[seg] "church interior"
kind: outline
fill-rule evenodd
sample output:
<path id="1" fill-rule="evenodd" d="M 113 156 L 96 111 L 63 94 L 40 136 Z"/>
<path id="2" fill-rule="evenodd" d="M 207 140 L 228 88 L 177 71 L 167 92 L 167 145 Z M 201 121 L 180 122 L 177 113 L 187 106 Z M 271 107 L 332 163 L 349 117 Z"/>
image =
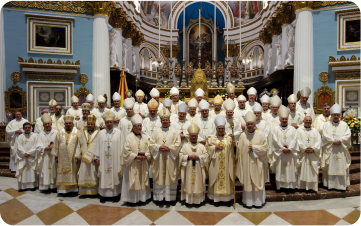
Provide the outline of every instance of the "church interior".
<path id="1" fill-rule="evenodd" d="M 360 216 L 360 65 L 360 9 L 356 3 L 349 1 L 52 1 L 10 1 L 2 5 L 0 19 L 0 91 L 4 97 L 0 99 L 0 210 L 2 219 L 6 224 L 35 225 L 89 225 L 133 224 L 142 225 L 195 225 L 236 224 L 255 225 L 259 224 L 276 225 L 324 225 L 329 224 L 348 225 L 356 223 Z M 179 201 L 174 205 L 156 205 L 151 200 L 135 207 L 129 207 L 121 201 L 117 203 L 100 203 L 95 199 L 80 199 L 76 197 L 60 197 L 53 193 L 44 195 L 38 191 L 18 191 L 16 173 L 9 169 L 10 159 L 10 147 L 6 133 L 6 127 L 18 111 L 34 128 L 36 120 L 42 116 L 43 109 L 50 111 L 49 102 L 54 99 L 62 108 L 63 115 L 71 108 L 73 101 L 72 97 L 76 95 L 80 107 L 87 102 L 89 93 L 96 98 L 101 94 L 105 99 L 106 108 L 113 108 L 113 93 L 117 92 L 121 95 L 122 105 L 124 99 L 135 98 L 138 90 L 143 90 L 145 105 L 152 99 L 151 90 L 155 87 L 159 92 L 159 102 L 172 96 L 172 87 L 176 87 L 179 92 L 179 99 L 187 103 L 196 96 L 198 87 L 204 91 L 203 99 L 209 103 L 209 110 L 214 109 L 216 95 L 228 100 L 227 88 L 228 84 L 233 84 L 235 97 L 242 95 L 248 98 L 247 90 L 253 87 L 256 91 L 256 102 L 261 102 L 261 96 L 278 96 L 286 107 L 290 94 L 295 94 L 299 100 L 302 95 L 301 91 L 305 86 L 310 88 L 308 101 L 316 116 L 323 113 L 324 104 L 340 105 L 343 117 L 350 116 L 359 122 L 352 128 L 349 171 L 350 183 L 345 191 L 323 188 L 322 169 L 318 172 L 318 191 L 277 192 L 275 176 L 270 173 L 270 181 L 265 184 L 266 205 L 261 208 L 244 208 L 241 202 L 243 185 L 237 179 L 234 186 L 236 201 L 235 206 L 222 205 L 218 207 L 207 201 L 202 206 L 189 206 Z"/>

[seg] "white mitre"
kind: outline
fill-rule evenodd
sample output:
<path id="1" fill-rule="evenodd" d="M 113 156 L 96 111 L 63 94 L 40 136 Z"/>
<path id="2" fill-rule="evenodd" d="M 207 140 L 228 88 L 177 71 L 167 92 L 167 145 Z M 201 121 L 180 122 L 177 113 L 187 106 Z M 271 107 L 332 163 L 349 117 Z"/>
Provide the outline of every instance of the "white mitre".
<path id="1" fill-rule="evenodd" d="M 270 99 L 270 105 L 273 106 L 281 106 L 282 102 L 280 98 L 278 98 L 280 97 L 276 95 L 271 98 Z"/>
<path id="2" fill-rule="evenodd" d="M 49 123 L 50 122 L 51 123 L 52 122 L 52 118 L 51 117 L 48 113 L 44 113 L 41 118 L 41 121 L 44 123 Z"/>
<path id="3" fill-rule="evenodd" d="M 333 114 L 341 114 L 342 109 L 341 106 L 336 103 L 336 104 L 333 105 L 330 109 L 330 113 Z"/>
<path id="4" fill-rule="evenodd" d="M 151 93 L 149 93 L 152 98 L 156 97 L 157 95 L 159 97 L 160 96 L 160 92 L 155 88 L 154 88 L 149 92 Z"/>
<path id="5" fill-rule="evenodd" d="M 216 126 L 216 127 L 221 126 L 225 126 L 226 124 L 226 119 L 220 114 L 219 114 L 215 117 L 214 122 Z"/>
<path id="6" fill-rule="evenodd" d="M 140 88 L 135 94 L 136 97 L 140 96 L 144 97 L 145 95 L 145 94 Z"/>
<path id="7" fill-rule="evenodd" d="M 188 111 L 188 106 L 186 105 L 188 104 L 182 103 L 178 106 L 178 112 L 182 112 L 185 113 Z"/>
<path id="8" fill-rule="evenodd" d="M 205 110 L 204 109 L 210 110 L 209 109 L 210 104 L 208 102 L 203 99 L 199 102 L 198 108 L 201 110 Z"/>
<path id="9" fill-rule="evenodd" d="M 223 105 L 226 111 L 228 110 L 232 110 L 232 112 L 235 108 L 235 104 L 233 100 L 229 99 L 227 99 L 224 103 Z"/>
<path id="10" fill-rule="evenodd" d="M 189 126 L 187 130 L 189 134 L 199 134 L 200 130 L 200 129 L 196 124 L 192 123 L 191 126 Z"/>
<path id="11" fill-rule="evenodd" d="M 97 102 L 99 103 L 103 102 L 102 103 L 106 102 L 106 99 L 101 95 L 99 95 L 97 99 Z"/>
<path id="12" fill-rule="evenodd" d="M 288 118 L 289 116 L 289 110 L 283 105 L 281 105 L 278 110 L 278 115 L 280 119 L 283 118 Z"/>
<path id="13" fill-rule="evenodd" d="M 235 92 L 235 86 L 231 83 L 229 82 L 226 87 L 226 91 L 229 93 L 230 92 Z"/>
<path id="14" fill-rule="evenodd" d="M 129 108 L 133 108 L 135 103 L 134 102 L 132 99 L 128 98 L 126 99 L 125 99 L 123 103 L 123 107 L 126 109 Z"/>
<path id="15" fill-rule="evenodd" d="M 195 98 L 191 99 L 188 103 L 188 107 L 193 107 L 197 108 L 198 107 L 198 103 L 196 99 Z"/>
<path id="16" fill-rule="evenodd" d="M 87 95 L 86 100 L 86 101 L 90 101 L 94 102 L 94 97 L 91 93 Z"/>
<path id="17" fill-rule="evenodd" d="M 139 114 L 135 114 L 131 119 L 132 126 L 133 125 L 142 124 L 143 120 L 143 119 Z"/>
<path id="18" fill-rule="evenodd" d="M 257 94 L 257 90 L 253 87 L 252 87 L 248 89 L 247 94 L 250 95 L 256 95 Z"/>
<path id="19" fill-rule="evenodd" d="M 295 94 L 291 94 L 287 99 L 288 103 L 295 103 L 299 100 L 297 100 L 297 96 Z"/>
<path id="20" fill-rule="evenodd" d="M 72 96 L 71 99 L 71 103 L 75 103 L 80 101 L 79 100 L 78 97 L 74 96 Z"/>
<path id="21" fill-rule="evenodd" d="M 257 118 L 253 112 L 249 111 L 246 113 L 244 120 L 245 118 L 246 123 L 251 122 L 256 122 Z"/>
<path id="22" fill-rule="evenodd" d="M 201 88 L 198 88 L 195 92 L 195 96 L 198 97 L 200 96 L 203 97 L 205 93 Z"/>
<path id="23" fill-rule="evenodd" d="M 240 100 L 247 101 L 247 98 L 243 95 L 239 95 L 237 99 L 237 101 L 242 101 Z"/>
<path id="24" fill-rule="evenodd" d="M 262 112 L 263 110 L 262 106 L 258 103 L 257 103 L 253 106 L 252 110 L 253 108 L 253 112 L 257 111 L 258 112 Z"/>
<path id="25" fill-rule="evenodd" d="M 300 91 L 300 95 L 304 97 L 309 97 L 310 93 L 311 95 L 311 89 L 309 87 L 305 87 Z"/>
<path id="26" fill-rule="evenodd" d="M 165 98 L 162 103 L 164 107 L 171 107 L 172 103 L 172 100 L 168 98 Z"/>
<path id="27" fill-rule="evenodd" d="M 174 95 L 175 94 L 179 94 L 179 91 L 176 87 L 172 87 L 170 91 L 170 96 Z"/>
<path id="28" fill-rule="evenodd" d="M 113 101 L 116 100 L 121 100 L 121 95 L 117 92 L 115 92 L 112 97 Z"/>
<path id="29" fill-rule="evenodd" d="M 57 105 L 58 104 L 56 100 L 52 99 L 49 101 L 49 106 L 51 106 L 52 107 Z"/>
<path id="30" fill-rule="evenodd" d="M 269 103 L 270 101 L 270 97 L 267 95 L 263 95 L 260 99 L 261 103 Z"/>

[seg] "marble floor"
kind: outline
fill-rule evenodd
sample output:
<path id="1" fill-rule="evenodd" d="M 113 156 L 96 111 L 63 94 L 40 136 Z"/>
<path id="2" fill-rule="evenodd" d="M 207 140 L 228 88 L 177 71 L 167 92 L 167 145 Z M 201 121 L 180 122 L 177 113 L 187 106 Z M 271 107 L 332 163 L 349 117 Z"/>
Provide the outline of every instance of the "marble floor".
<path id="1" fill-rule="evenodd" d="M 198 208 L 194 207 L 189 208 L 179 201 L 175 206 L 157 206 L 151 201 L 142 206 L 128 207 L 122 202 L 101 204 L 98 199 L 80 199 L 76 197 L 57 197 L 57 194 L 42 194 L 38 191 L 18 192 L 16 178 L 0 177 L 0 212 L 3 221 L 11 225 L 48 225 L 52 224 L 60 225 L 155 225 L 259 225 L 348 225 L 356 223 L 360 216 L 360 196 L 343 198 L 318 200 L 302 201 L 268 202 L 262 209 L 247 209 L 238 203 L 236 208 L 224 206 L 216 207 L 209 203 Z"/>

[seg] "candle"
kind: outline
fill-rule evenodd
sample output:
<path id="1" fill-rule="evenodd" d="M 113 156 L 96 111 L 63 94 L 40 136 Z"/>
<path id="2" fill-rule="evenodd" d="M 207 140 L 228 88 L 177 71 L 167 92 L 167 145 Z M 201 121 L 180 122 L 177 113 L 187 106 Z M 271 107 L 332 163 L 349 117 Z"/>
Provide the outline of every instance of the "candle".
<path id="1" fill-rule="evenodd" d="M 185 31 L 185 16 L 186 10 L 185 12 L 186 8 L 185 3 L 184 1 L 184 5 L 183 18 L 183 59 L 185 62 L 185 55 L 186 51 L 185 53 L 186 46 L 186 42 L 185 38 L 186 40 Z"/>
<path id="2" fill-rule="evenodd" d="M 214 3 L 214 22 L 213 20 L 214 26 L 214 60 L 216 60 L 216 36 L 217 32 L 216 27 L 216 0 Z"/>
<path id="3" fill-rule="evenodd" d="M 171 21 L 170 25 L 171 35 L 170 40 L 171 38 L 170 47 L 170 58 L 172 58 L 172 24 L 171 26 L 172 22 L 172 13 L 170 13 L 170 20 Z M 170 12 L 172 11 L 172 2 L 171 0 Z"/>
<path id="4" fill-rule="evenodd" d="M 239 37 L 240 41 L 239 39 L 240 46 L 239 59 L 241 56 L 241 17 L 239 17 L 239 29 L 240 27 L 239 31 L 240 33 Z M 241 0 L 239 3 L 239 7 L 241 7 Z"/>
<path id="5" fill-rule="evenodd" d="M 226 58 L 228 58 L 228 44 L 229 40 L 228 35 L 228 16 L 227 15 L 229 14 L 226 14 L 226 19 L 227 33 L 226 34 L 227 38 L 227 42 L 226 46 L 227 48 Z M 227 12 L 228 10 L 228 0 L 226 3 L 227 7 Z"/>
<path id="6" fill-rule="evenodd" d="M 199 9 L 199 42 L 201 39 L 201 9 Z"/>
<path id="7" fill-rule="evenodd" d="M 160 10 L 161 6 L 160 5 L 160 0 L 158 6 L 159 10 L 159 14 L 158 23 L 159 37 L 159 45 L 158 58 L 160 61 L 160 22 L 161 24 Z"/>

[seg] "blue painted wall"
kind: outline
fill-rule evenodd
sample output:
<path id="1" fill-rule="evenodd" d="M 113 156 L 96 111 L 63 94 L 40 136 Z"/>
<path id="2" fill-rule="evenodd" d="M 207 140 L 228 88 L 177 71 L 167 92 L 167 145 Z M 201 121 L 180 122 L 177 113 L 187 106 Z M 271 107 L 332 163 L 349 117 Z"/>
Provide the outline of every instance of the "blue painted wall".
<path id="1" fill-rule="evenodd" d="M 329 59 L 329 56 L 333 56 L 336 58 L 340 58 L 343 54 L 347 59 L 353 55 L 360 58 L 360 50 L 353 50 L 337 51 L 337 16 L 335 12 L 336 10 L 340 10 L 340 8 L 333 8 L 335 9 L 325 10 L 313 12 L 313 16 L 314 56 L 314 91 L 321 87 L 322 83 L 318 78 L 319 74 L 324 71 L 328 72 L 330 74 L 330 78 L 328 82 L 328 86 L 332 88 L 335 92 L 335 74 L 332 70 L 328 63 Z M 355 6 L 351 6 L 353 7 L 348 8 L 355 8 Z"/>
<path id="2" fill-rule="evenodd" d="M 80 67 L 74 79 L 74 92 L 82 86 L 78 80 L 78 75 L 83 73 L 87 74 L 89 79 L 86 85 L 86 88 L 91 91 L 92 89 L 92 54 L 93 32 L 93 21 L 92 17 L 88 17 L 72 15 L 55 14 L 36 12 L 31 12 L 26 10 L 20 11 L 4 9 L 4 25 L 6 72 L 6 88 L 12 87 L 12 82 L 10 76 L 12 72 L 17 71 L 21 72 L 22 76 L 22 80 L 18 84 L 22 89 L 28 91 L 26 85 L 26 75 L 22 70 L 18 62 L 18 56 L 28 60 L 31 56 L 35 60 L 41 58 L 46 61 L 50 58 L 53 61 L 60 59 L 65 62 L 68 58 L 72 63 L 80 59 Z M 30 53 L 27 52 L 27 19 L 24 13 L 30 13 L 54 16 L 71 17 L 75 19 L 73 22 L 73 55 L 44 54 Z"/>

